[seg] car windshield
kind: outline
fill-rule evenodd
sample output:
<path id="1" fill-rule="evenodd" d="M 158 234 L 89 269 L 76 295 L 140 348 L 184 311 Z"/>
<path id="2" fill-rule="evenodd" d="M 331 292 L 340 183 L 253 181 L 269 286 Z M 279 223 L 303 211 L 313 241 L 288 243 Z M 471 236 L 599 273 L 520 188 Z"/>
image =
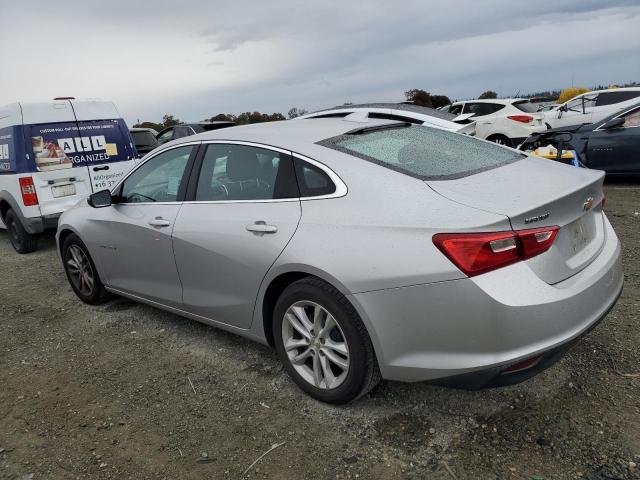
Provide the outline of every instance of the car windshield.
<path id="1" fill-rule="evenodd" d="M 464 135 L 424 126 L 394 127 L 366 131 L 366 129 L 323 140 L 319 144 L 363 159 L 408 175 L 425 180 L 460 178 L 520 160 L 526 156 L 503 147 Z"/>
<path id="2" fill-rule="evenodd" d="M 157 143 L 155 136 L 149 131 L 133 131 L 131 133 L 135 143 L 137 146 L 152 145 Z"/>

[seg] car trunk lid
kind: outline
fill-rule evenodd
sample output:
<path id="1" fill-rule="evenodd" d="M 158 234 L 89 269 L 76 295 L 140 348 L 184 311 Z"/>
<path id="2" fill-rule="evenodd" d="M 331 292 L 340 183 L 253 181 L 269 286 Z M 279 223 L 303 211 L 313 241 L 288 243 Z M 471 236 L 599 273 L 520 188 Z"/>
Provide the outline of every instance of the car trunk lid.
<path id="1" fill-rule="evenodd" d="M 555 225 L 561 227 L 551 250 L 525 261 L 541 279 L 550 284 L 559 282 L 577 273 L 588 265 L 598 254 L 604 243 L 604 217 L 602 209 L 603 192 L 602 187 L 604 176 L 603 172 L 571 167 L 546 160 L 529 157 L 520 161 L 463 178 L 451 180 L 426 181 L 431 188 L 450 200 L 486 211 L 506 215 L 510 220 L 513 229 L 518 230 Z"/>

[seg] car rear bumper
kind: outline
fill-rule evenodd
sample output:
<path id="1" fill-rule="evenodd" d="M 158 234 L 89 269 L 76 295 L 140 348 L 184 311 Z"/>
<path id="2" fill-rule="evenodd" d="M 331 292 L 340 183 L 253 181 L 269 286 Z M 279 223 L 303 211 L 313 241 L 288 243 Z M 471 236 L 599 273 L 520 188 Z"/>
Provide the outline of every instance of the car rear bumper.
<path id="1" fill-rule="evenodd" d="M 424 381 L 495 369 L 494 374 L 517 362 L 558 349 L 585 333 L 604 317 L 615 303 L 622 289 L 623 281 L 620 259 L 620 244 L 610 224 L 606 219 L 606 239 L 602 250 L 592 263 L 574 276 L 554 285 L 549 285 L 537 277 L 525 261 L 477 277 L 349 295 L 350 299 L 359 311 L 370 333 L 383 378 L 402 381 Z"/>

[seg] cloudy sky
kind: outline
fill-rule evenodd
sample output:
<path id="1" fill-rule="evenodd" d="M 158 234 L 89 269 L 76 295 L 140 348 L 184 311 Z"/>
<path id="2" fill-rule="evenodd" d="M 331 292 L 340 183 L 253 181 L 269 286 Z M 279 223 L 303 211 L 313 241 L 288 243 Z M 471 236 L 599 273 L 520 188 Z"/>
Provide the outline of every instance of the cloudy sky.
<path id="1" fill-rule="evenodd" d="M 433 1 L 345 0 L 306 2 L 295 0 L 216 0 L 164 1 L 32 0 L 3 2 L 0 35 L 0 104 L 18 100 L 40 100 L 66 95 L 114 100 L 127 120 L 158 120 L 165 113 L 172 113 L 184 120 L 199 120 L 221 112 L 238 113 L 243 111 L 284 112 L 294 105 L 310 110 L 350 102 L 402 100 L 405 89 L 418 88 L 455 98 L 473 98 L 489 88 L 504 96 L 553 88 L 640 81 L 640 4 L 633 0 L 487 0 Z"/>

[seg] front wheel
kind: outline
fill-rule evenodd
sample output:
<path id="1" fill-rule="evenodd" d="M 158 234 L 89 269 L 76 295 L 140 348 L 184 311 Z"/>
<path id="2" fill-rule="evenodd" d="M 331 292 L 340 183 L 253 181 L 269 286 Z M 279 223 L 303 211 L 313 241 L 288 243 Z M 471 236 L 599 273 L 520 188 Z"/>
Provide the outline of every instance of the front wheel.
<path id="1" fill-rule="evenodd" d="M 347 403 L 365 394 L 379 382 L 380 375 L 373 348 L 365 327 L 354 308 L 344 296 L 332 286 L 318 279 L 307 277 L 288 286 L 278 300 L 274 310 L 273 332 L 277 351 L 286 371 L 298 386 L 308 394 L 320 401 L 335 404 Z"/>
<path id="2" fill-rule="evenodd" d="M 63 243 L 62 252 L 64 267 L 68 280 L 75 294 L 84 302 L 88 304 L 94 305 L 102 303 L 108 298 L 108 294 L 105 289 L 100 279 L 96 268 L 85 245 L 76 234 L 70 234 Z"/>
<path id="3" fill-rule="evenodd" d="M 38 236 L 27 232 L 23 226 L 15 212 L 11 209 L 9 209 L 6 214 L 4 222 L 7 228 L 9 239 L 13 247 L 18 253 L 23 254 L 31 253 L 37 249 L 38 243 Z"/>

